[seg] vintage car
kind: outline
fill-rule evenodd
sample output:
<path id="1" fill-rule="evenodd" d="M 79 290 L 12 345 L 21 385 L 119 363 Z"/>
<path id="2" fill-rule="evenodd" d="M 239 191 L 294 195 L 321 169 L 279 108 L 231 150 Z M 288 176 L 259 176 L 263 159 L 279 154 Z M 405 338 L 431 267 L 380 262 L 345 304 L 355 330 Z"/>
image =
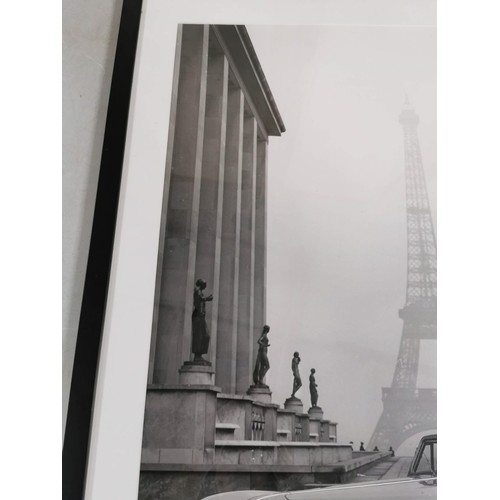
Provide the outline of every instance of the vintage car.
<path id="1" fill-rule="evenodd" d="M 249 490 L 222 493 L 206 497 L 205 500 L 314 500 L 397 500 L 437 499 L 437 435 L 429 435 L 422 438 L 417 448 L 409 469 L 408 477 L 390 480 L 383 480 L 341 485 L 290 492 L 278 492 Z"/>

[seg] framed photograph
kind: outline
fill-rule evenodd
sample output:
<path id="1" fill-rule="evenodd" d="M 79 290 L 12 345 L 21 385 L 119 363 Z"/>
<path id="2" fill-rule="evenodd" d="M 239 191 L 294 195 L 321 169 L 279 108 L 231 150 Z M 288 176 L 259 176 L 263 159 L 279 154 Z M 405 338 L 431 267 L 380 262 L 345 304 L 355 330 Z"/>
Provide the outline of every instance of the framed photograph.
<path id="1" fill-rule="evenodd" d="M 257 491 L 282 492 L 350 483 L 364 483 L 368 479 L 404 478 L 405 487 L 424 487 L 409 476 L 414 452 L 422 444 L 433 448 L 425 494 L 435 495 L 437 407 L 436 366 L 437 308 L 436 209 L 436 2 L 399 0 L 310 2 L 290 1 L 265 2 L 124 0 L 111 92 L 65 438 L 65 495 L 72 497 L 198 500 L 217 493 Z"/>

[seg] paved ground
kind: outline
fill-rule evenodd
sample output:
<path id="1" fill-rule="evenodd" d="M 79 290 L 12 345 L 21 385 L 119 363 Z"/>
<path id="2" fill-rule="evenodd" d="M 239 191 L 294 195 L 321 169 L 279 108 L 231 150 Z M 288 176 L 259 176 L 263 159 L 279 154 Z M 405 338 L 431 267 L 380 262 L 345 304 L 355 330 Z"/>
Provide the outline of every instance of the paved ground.
<path id="1" fill-rule="evenodd" d="M 352 481 L 356 483 L 358 482 L 373 481 L 381 479 L 393 479 L 407 476 L 408 471 L 412 458 L 413 457 L 389 457 L 377 463 L 365 471 Z"/>

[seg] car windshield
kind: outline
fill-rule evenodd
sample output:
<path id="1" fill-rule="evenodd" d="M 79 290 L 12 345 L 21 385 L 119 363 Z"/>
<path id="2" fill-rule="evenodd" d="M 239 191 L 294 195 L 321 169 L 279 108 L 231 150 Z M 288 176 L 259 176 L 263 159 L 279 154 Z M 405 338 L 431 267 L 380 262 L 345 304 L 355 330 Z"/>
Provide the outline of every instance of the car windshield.
<path id="1" fill-rule="evenodd" d="M 418 475 L 423 475 L 427 474 L 436 475 L 437 471 L 437 448 L 435 442 L 428 442 L 424 447 L 420 456 L 420 458 L 415 469 L 415 473 Z"/>

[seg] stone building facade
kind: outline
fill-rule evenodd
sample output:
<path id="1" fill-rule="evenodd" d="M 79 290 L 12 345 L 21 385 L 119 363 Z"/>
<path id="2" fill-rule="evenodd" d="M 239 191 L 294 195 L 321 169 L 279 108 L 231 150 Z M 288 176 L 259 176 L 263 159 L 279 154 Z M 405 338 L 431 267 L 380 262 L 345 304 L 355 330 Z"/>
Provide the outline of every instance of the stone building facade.
<path id="1" fill-rule="evenodd" d="M 240 26 L 183 25 L 179 27 L 176 58 L 161 233 L 154 321 L 153 327 L 149 382 L 155 384 L 176 384 L 179 380 L 179 368 L 190 356 L 192 299 L 196 278 L 204 278 L 215 299 L 207 309 L 207 320 L 211 334 L 209 358 L 215 371 L 215 384 L 227 393 L 244 393 L 250 385 L 254 346 L 265 321 L 266 178 L 268 137 L 281 135 L 285 128 L 245 28 Z"/>
<path id="2" fill-rule="evenodd" d="M 252 376 L 258 338 L 266 321 L 266 193 L 268 138 L 283 134 L 285 127 L 245 27 L 232 25 L 182 25 L 178 31 L 166 169 L 150 361 L 141 462 L 140 498 L 189 499 L 221 491 L 246 488 L 280 488 L 280 481 L 295 486 L 322 479 L 332 482 L 360 466 L 359 460 L 353 461 L 351 446 L 337 444 L 336 423 L 323 418 L 321 408 L 315 407 L 304 413 L 300 399 L 284 409 L 272 402 L 270 389 L 251 392 Z M 213 301 L 207 304 L 207 322 L 211 337 L 206 366 L 193 365 L 191 351 L 193 292 L 198 277 L 207 281 L 207 293 L 213 294 Z"/>

